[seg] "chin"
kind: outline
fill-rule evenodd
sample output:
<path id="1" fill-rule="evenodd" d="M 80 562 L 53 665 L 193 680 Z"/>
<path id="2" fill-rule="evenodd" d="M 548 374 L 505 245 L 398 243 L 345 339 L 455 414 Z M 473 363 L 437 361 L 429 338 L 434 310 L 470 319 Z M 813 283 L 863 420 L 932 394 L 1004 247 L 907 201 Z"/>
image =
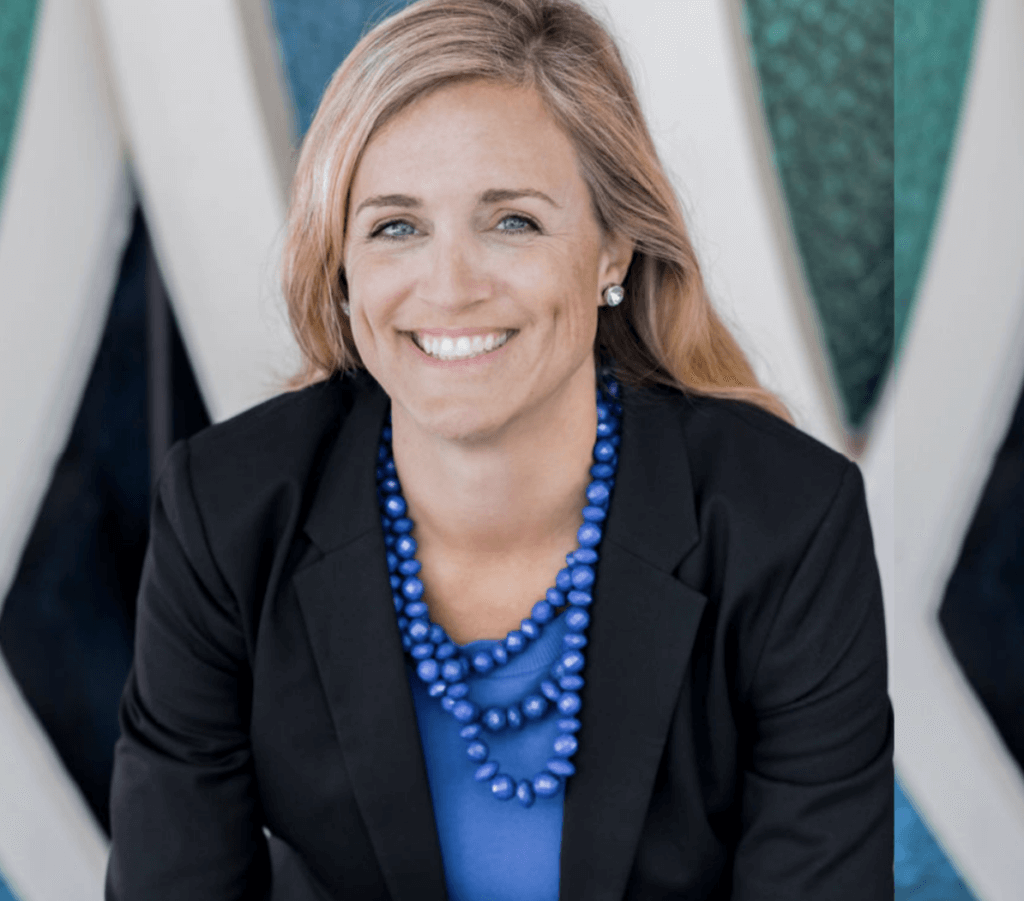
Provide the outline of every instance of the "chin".
<path id="1" fill-rule="evenodd" d="M 439 403 L 425 403 L 409 409 L 421 430 L 447 441 L 465 443 L 485 442 L 499 434 L 512 417 L 512 412 L 502 404 L 499 410 L 494 403 L 459 401 L 447 399 Z"/>

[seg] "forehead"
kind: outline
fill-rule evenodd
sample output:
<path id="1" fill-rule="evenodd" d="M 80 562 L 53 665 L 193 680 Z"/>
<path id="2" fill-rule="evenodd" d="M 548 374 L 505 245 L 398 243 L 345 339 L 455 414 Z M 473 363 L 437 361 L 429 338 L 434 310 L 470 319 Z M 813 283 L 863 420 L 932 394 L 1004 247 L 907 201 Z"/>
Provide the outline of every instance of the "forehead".
<path id="1" fill-rule="evenodd" d="M 478 81 L 450 85 L 434 91 L 405 108 L 374 135 L 365 149 L 352 182 L 352 201 L 369 194 L 400 192 L 429 197 L 432 192 L 463 192 L 493 188 L 534 188 L 557 193 L 566 201 L 586 187 L 579 174 L 576 151 L 535 90 Z"/>

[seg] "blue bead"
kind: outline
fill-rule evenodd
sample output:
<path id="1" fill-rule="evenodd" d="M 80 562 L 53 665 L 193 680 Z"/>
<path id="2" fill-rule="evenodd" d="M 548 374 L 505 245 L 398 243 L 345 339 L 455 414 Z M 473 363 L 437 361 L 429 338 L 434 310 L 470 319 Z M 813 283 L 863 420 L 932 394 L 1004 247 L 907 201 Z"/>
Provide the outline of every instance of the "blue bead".
<path id="1" fill-rule="evenodd" d="M 619 397 L 621 393 L 619 383 L 612 378 L 605 380 L 604 389 L 607 394 L 613 398 Z"/>
<path id="2" fill-rule="evenodd" d="M 396 473 L 396 468 L 393 459 L 389 458 L 383 465 L 383 469 L 386 476 L 394 476 Z"/>
<path id="3" fill-rule="evenodd" d="M 572 567 L 571 573 L 572 583 L 576 589 L 585 589 L 590 587 L 594 581 L 594 572 L 592 566 L 581 564 Z"/>
<path id="4" fill-rule="evenodd" d="M 412 641 L 408 635 L 408 634 L 403 635 L 401 640 L 404 651 L 408 651 L 412 646 Z"/>
<path id="5" fill-rule="evenodd" d="M 439 660 L 447 660 L 457 652 L 455 645 L 450 642 L 444 642 L 438 646 L 435 652 L 435 657 Z"/>
<path id="6" fill-rule="evenodd" d="M 386 478 L 381 481 L 381 489 L 388 494 L 394 494 L 400 492 L 400 483 L 396 478 L 390 477 L 391 478 Z"/>
<path id="7" fill-rule="evenodd" d="M 565 619 L 566 626 L 569 630 L 577 632 L 582 631 L 589 625 L 590 619 L 589 615 L 586 610 L 578 607 L 574 607 L 567 612 Z"/>
<path id="8" fill-rule="evenodd" d="M 602 480 L 612 478 L 615 474 L 615 468 L 608 464 L 604 463 L 596 463 L 590 467 L 590 474 L 596 479 Z"/>
<path id="9" fill-rule="evenodd" d="M 541 635 L 541 629 L 533 620 L 528 618 L 521 621 L 520 630 L 528 639 L 533 640 L 537 638 Z"/>
<path id="10" fill-rule="evenodd" d="M 543 695 L 548 699 L 556 703 L 561 696 L 562 692 L 555 683 L 548 680 L 543 680 L 540 685 L 540 689 Z"/>
<path id="11" fill-rule="evenodd" d="M 462 727 L 459 732 L 460 737 L 470 742 L 479 736 L 481 729 L 480 725 L 477 722 L 469 725 Z"/>
<path id="12" fill-rule="evenodd" d="M 489 754 L 489 747 L 483 742 L 478 740 L 471 743 L 467 746 L 466 751 L 467 756 L 472 760 L 479 762 L 485 762 Z M 567 753 L 561 756 L 569 756 Z M 556 747 L 556 754 L 558 752 Z"/>
<path id="13" fill-rule="evenodd" d="M 398 574 L 394 574 L 389 577 L 389 582 L 390 586 L 393 591 L 397 591 L 400 587 L 401 583 L 401 578 Z"/>
<path id="14" fill-rule="evenodd" d="M 407 599 L 411 601 L 416 601 L 420 599 L 424 592 L 424 587 L 422 582 L 417 576 L 410 576 L 402 584 L 402 592 Z"/>
<path id="15" fill-rule="evenodd" d="M 491 780 L 491 791 L 493 796 L 500 800 L 508 800 L 515 794 L 515 783 L 509 776 L 502 774 Z"/>
<path id="16" fill-rule="evenodd" d="M 462 723 L 469 723 L 474 721 L 478 718 L 479 714 L 477 706 L 468 700 L 461 699 L 455 701 L 451 711 L 452 714 L 456 720 Z"/>
<path id="17" fill-rule="evenodd" d="M 586 496 L 591 505 L 604 506 L 608 501 L 610 497 L 610 492 L 608 484 L 601 480 L 596 480 L 591 482 L 586 491 Z"/>
<path id="18" fill-rule="evenodd" d="M 500 643 L 493 646 L 490 653 L 492 657 L 498 665 L 503 665 L 508 662 L 508 653 L 504 646 Z"/>
<path id="19" fill-rule="evenodd" d="M 404 534 L 410 532 L 414 526 L 412 520 L 407 517 L 401 517 L 394 520 L 391 527 L 392 531 L 397 534 Z"/>
<path id="20" fill-rule="evenodd" d="M 571 575 L 567 567 L 560 570 L 556 576 L 556 588 L 561 591 L 568 591 L 572 586 L 572 582 Z"/>
<path id="21" fill-rule="evenodd" d="M 404 599 L 397 595 L 393 595 L 393 605 L 396 612 L 401 612 L 404 608 Z"/>
<path id="22" fill-rule="evenodd" d="M 400 630 L 404 631 L 408 627 L 409 621 L 405 616 L 399 616 L 396 621 L 398 626 Z"/>
<path id="23" fill-rule="evenodd" d="M 526 645 L 526 639 L 522 633 L 517 630 L 509 632 L 504 642 L 506 650 L 511 653 L 517 653 L 523 650 Z"/>
<path id="24" fill-rule="evenodd" d="M 414 559 L 406 559 L 397 564 L 398 573 L 408 576 L 416 575 L 421 569 L 421 565 L 419 561 Z"/>
<path id="25" fill-rule="evenodd" d="M 572 756 L 578 748 L 578 741 L 572 734 L 566 733 L 562 733 L 554 742 L 554 751 L 556 755 L 567 758 Z"/>
<path id="26" fill-rule="evenodd" d="M 427 615 L 429 609 L 426 603 L 421 601 L 408 602 L 404 607 L 404 611 L 407 616 L 412 619 L 424 617 Z"/>
<path id="27" fill-rule="evenodd" d="M 391 548 L 396 546 L 396 539 L 394 535 L 390 533 L 386 533 L 384 537 L 385 544 L 387 548 Z"/>
<path id="28" fill-rule="evenodd" d="M 377 455 L 378 462 L 382 464 L 386 463 L 391 455 L 386 445 L 382 444 L 378 446 Z"/>
<path id="29" fill-rule="evenodd" d="M 474 773 L 474 779 L 479 782 L 488 781 L 497 773 L 499 766 L 498 761 L 489 761 L 476 769 Z"/>
<path id="30" fill-rule="evenodd" d="M 606 518 L 607 515 L 605 510 L 600 507 L 587 505 L 589 506 L 584 507 L 582 513 L 584 520 L 588 522 L 603 522 Z"/>
<path id="31" fill-rule="evenodd" d="M 430 627 L 426 621 L 418 617 L 410 622 L 407 632 L 411 639 L 416 642 L 421 642 L 429 636 Z"/>
<path id="32" fill-rule="evenodd" d="M 534 777 L 532 781 L 532 786 L 536 795 L 543 798 L 547 798 L 551 797 L 557 793 L 561 785 L 561 780 L 553 774 L 549 772 L 547 773 L 541 773 Z"/>
<path id="33" fill-rule="evenodd" d="M 575 650 L 565 651 L 560 659 L 560 662 L 567 673 L 578 673 L 583 669 L 585 662 L 585 658 L 582 652 Z"/>
<path id="34" fill-rule="evenodd" d="M 612 436 L 608 439 L 614 448 L 618 448 L 621 442 L 621 436 L 616 434 Z M 614 461 L 611 461 L 611 465 L 615 466 L 614 465 Z"/>
<path id="35" fill-rule="evenodd" d="M 447 686 L 442 679 L 431 684 L 428 689 L 428 693 L 431 698 L 436 698 L 441 697 L 445 693 Z"/>
<path id="36" fill-rule="evenodd" d="M 606 403 L 598 402 L 596 406 L 597 416 L 599 422 L 605 422 L 612 418 L 610 409 Z"/>
<path id="37" fill-rule="evenodd" d="M 521 780 L 516 787 L 516 796 L 523 807 L 528 808 L 533 805 L 535 798 L 534 791 L 529 780 Z"/>
<path id="38" fill-rule="evenodd" d="M 521 703 L 523 715 L 532 721 L 541 718 L 547 710 L 548 702 L 543 696 L 532 694 L 525 697 Z"/>
<path id="39" fill-rule="evenodd" d="M 442 643 L 446 637 L 445 633 L 442 627 L 436 624 L 431 624 L 430 640 L 436 644 Z"/>
<path id="40" fill-rule="evenodd" d="M 602 535 L 601 528 L 592 522 L 586 522 L 577 530 L 577 540 L 582 547 L 593 547 L 600 543 Z"/>
<path id="41" fill-rule="evenodd" d="M 546 765 L 547 769 L 555 775 L 564 778 L 571 776 L 575 773 L 575 766 L 569 761 L 560 757 L 556 757 L 549 760 Z"/>
<path id="42" fill-rule="evenodd" d="M 440 667 L 436 660 L 430 659 L 422 659 L 417 666 L 417 673 L 420 679 L 425 682 L 435 682 L 438 678 Z"/>
<path id="43" fill-rule="evenodd" d="M 596 429 L 596 433 L 599 438 L 607 438 L 611 436 L 615 433 L 615 426 L 610 422 L 599 422 Z"/>
<path id="44" fill-rule="evenodd" d="M 399 566 L 400 559 L 397 554 L 389 550 L 386 555 L 388 568 L 390 573 L 394 573 Z"/>
<path id="45" fill-rule="evenodd" d="M 584 607 L 590 605 L 592 602 L 592 594 L 588 591 L 575 590 L 568 593 L 568 599 L 570 604 L 580 607 Z"/>
<path id="46" fill-rule="evenodd" d="M 491 656 L 485 651 L 481 651 L 474 654 L 471 659 L 471 663 L 475 671 L 482 674 L 488 672 L 494 667 L 494 662 Z"/>
<path id="47" fill-rule="evenodd" d="M 578 691 L 583 688 L 585 681 L 583 677 L 577 674 L 571 674 L 563 677 L 559 680 L 559 684 L 562 689 L 566 691 Z"/>
<path id="48" fill-rule="evenodd" d="M 441 707 L 447 712 L 451 712 L 457 702 L 456 699 L 446 696 L 441 698 Z"/>
<path id="49" fill-rule="evenodd" d="M 565 602 L 564 593 L 557 588 L 552 587 L 552 588 L 547 589 L 545 599 L 549 606 L 555 608 L 562 606 Z"/>
<path id="50" fill-rule="evenodd" d="M 596 550 L 591 547 L 582 547 L 573 552 L 573 560 L 574 564 L 593 564 L 597 562 L 599 558 Z"/>
<path id="51" fill-rule="evenodd" d="M 389 424 L 382 429 L 381 437 L 383 442 L 391 443 L 392 435 L 392 430 Z M 390 417 L 389 420 L 390 423 Z"/>
<path id="52" fill-rule="evenodd" d="M 565 561 L 566 559 L 566 565 L 569 569 L 571 575 L 571 569 L 576 563 L 575 557 L 573 552 L 571 552 L 566 554 Z"/>
<path id="53" fill-rule="evenodd" d="M 434 644 L 427 642 L 416 644 L 410 649 L 411 656 L 415 659 L 421 661 L 433 657 L 434 648 Z"/>
<path id="54" fill-rule="evenodd" d="M 384 503 L 384 510 L 387 515 L 393 518 L 403 517 L 407 510 L 406 502 L 400 495 L 394 494 L 390 494 L 386 499 Z"/>
<path id="55" fill-rule="evenodd" d="M 579 731 L 582 724 L 576 717 L 566 717 L 558 720 L 557 725 L 560 731 L 565 732 L 575 733 Z"/>
<path id="56" fill-rule="evenodd" d="M 578 695 L 572 692 L 564 692 L 558 700 L 557 705 L 559 712 L 566 716 L 573 716 L 581 710 L 582 705 Z"/>
<path id="57" fill-rule="evenodd" d="M 466 697 L 469 692 L 469 686 L 464 682 L 456 682 L 447 686 L 446 695 L 456 700 Z"/>
<path id="58" fill-rule="evenodd" d="M 506 716 L 508 727 L 512 729 L 519 729 L 523 724 L 523 718 L 522 714 L 517 706 L 513 705 L 507 708 L 506 712 Z"/>
<path id="59" fill-rule="evenodd" d="M 442 664 L 441 676 L 448 682 L 454 682 L 461 681 L 464 675 L 462 666 L 458 659 L 449 659 Z"/>
<path id="60" fill-rule="evenodd" d="M 583 634 L 571 632 L 563 635 L 563 646 L 568 649 L 579 649 L 585 647 L 589 641 Z"/>
<path id="61" fill-rule="evenodd" d="M 394 547 L 395 553 L 404 558 L 409 558 L 413 557 L 417 549 L 417 542 L 411 535 L 400 535 L 394 542 Z"/>
<path id="62" fill-rule="evenodd" d="M 497 707 L 491 707 L 486 710 L 481 718 L 484 726 L 493 732 L 498 732 L 505 728 L 507 721 L 506 713 L 504 709 Z"/>
<path id="63" fill-rule="evenodd" d="M 531 611 L 531 617 L 535 622 L 543 624 L 551 621 L 554 615 L 554 611 L 551 603 L 547 600 L 536 602 Z M 551 592 L 556 591 L 555 589 L 549 589 L 549 598 Z M 561 596 L 560 592 L 557 593 Z"/>

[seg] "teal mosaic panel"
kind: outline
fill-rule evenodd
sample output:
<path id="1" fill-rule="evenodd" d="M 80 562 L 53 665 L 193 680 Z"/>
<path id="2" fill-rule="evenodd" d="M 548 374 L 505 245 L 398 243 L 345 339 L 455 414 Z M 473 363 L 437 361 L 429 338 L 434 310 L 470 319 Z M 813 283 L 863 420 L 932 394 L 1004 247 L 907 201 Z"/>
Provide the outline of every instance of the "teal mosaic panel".
<path id="1" fill-rule="evenodd" d="M 980 0 L 895 0 L 895 109 L 897 126 L 895 140 L 895 326 L 897 343 L 903 338 L 910 316 L 917 287 L 926 261 L 929 243 L 943 192 L 947 168 L 956 133 L 962 98 L 969 69 Z"/>
<path id="2" fill-rule="evenodd" d="M 324 91 L 333 73 L 366 31 L 387 16 L 408 4 L 412 0 L 270 0 L 280 49 L 297 119 L 295 133 L 301 137 L 308 128 Z"/>
<path id="3" fill-rule="evenodd" d="M 910 802 L 897 779 L 895 786 L 895 901 L 977 901 L 967 887 Z"/>
<path id="4" fill-rule="evenodd" d="M 13 144 L 22 90 L 29 62 L 37 0 L 0 0 L 0 200 L 2 200 L 6 171 Z"/>
<path id="5" fill-rule="evenodd" d="M 0 875 L 0 901 L 19 901 L 19 899 L 15 896 L 13 892 L 6 884 Z"/>
<path id="6" fill-rule="evenodd" d="M 760 84 L 761 98 L 773 144 L 773 156 L 785 194 L 792 226 L 850 428 L 856 430 L 864 426 L 889 368 L 894 342 L 893 291 L 893 0 L 745 0 L 745 23 Z"/>

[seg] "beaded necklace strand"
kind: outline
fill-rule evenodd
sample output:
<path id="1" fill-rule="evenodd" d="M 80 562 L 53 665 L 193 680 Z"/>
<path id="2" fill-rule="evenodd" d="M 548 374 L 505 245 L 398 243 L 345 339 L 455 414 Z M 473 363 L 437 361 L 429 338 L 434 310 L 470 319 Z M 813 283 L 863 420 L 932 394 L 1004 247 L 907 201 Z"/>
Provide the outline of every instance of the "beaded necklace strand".
<path id="1" fill-rule="evenodd" d="M 493 797 L 503 801 L 515 796 L 524 807 L 530 807 L 537 797 L 552 797 L 576 770 L 570 758 L 577 752 L 582 702 L 579 693 L 584 684 L 586 633 L 603 523 L 606 518 L 617 467 L 621 409 L 618 384 L 606 375 L 597 386 L 597 428 L 582 523 L 577 532 L 578 549 L 566 555 L 566 566 L 557 573 L 555 584 L 532 608 L 530 616 L 488 650 L 480 650 L 467 657 L 439 625 L 431 622 L 419 573 L 422 567 L 416 556 L 417 545 L 392 456 L 390 416 L 383 429 L 378 450 L 377 487 L 394 605 L 403 648 L 411 656 L 417 676 L 428 686 L 428 692 L 460 725 L 460 736 L 467 741 L 466 754 L 474 766 L 473 779 L 488 784 Z M 563 607 L 567 607 L 562 652 L 538 688 L 507 707 L 494 706 L 482 711 L 471 699 L 467 677 L 472 673 L 485 674 L 503 666 L 536 639 Z M 501 771 L 499 761 L 489 759 L 490 750 L 483 738 L 485 730 L 495 733 L 507 728 L 515 730 L 542 719 L 557 710 L 559 733 L 545 769 L 531 777 L 516 780 Z"/>

